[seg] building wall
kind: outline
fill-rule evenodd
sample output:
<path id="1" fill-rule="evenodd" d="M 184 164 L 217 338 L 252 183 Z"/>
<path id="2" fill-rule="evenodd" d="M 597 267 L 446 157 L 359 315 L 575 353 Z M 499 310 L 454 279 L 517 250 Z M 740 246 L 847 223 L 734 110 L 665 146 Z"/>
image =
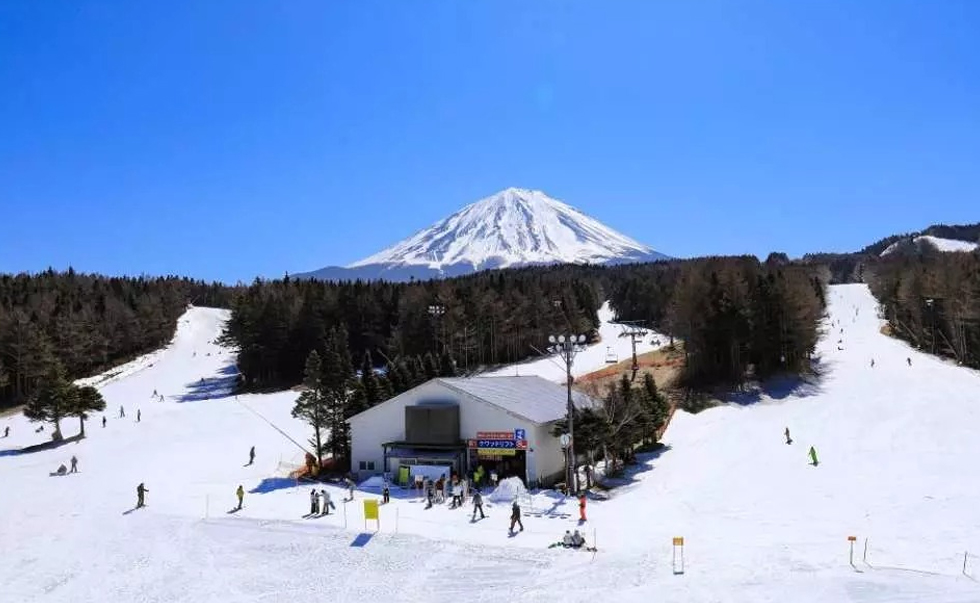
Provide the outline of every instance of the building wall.
<path id="1" fill-rule="evenodd" d="M 382 443 L 405 440 L 404 423 L 405 407 L 433 397 L 452 398 L 458 401 L 460 406 L 460 436 L 464 439 L 474 438 L 479 431 L 501 431 L 512 432 L 516 429 L 525 429 L 528 440 L 527 460 L 528 480 L 533 484 L 543 481 L 546 486 L 552 484 L 557 475 L 560 481 L 564 468 L 564 457 L 559 440 L 550 434 L 550 426 L 540 426 L 467 394 L 444 386 L 435 380 L 412 389 L 350 420 L 351 432 L 352 470 L 361 478 L 384 471 Z M 375 471 L 359 471 L 360 461 L 375 462 Z"/>
<path id="2" fill-rule="evenodd" d="M 362 477 L 383 472 L 383 456 L 382 443 L 405 440 L 405 407 L 417 403 L 434 395 L 446 395 L 446 389 L 432 381 L 405 392 L 365 412 L 350 419 L 351 434 L 351 449 L 352 471 Z M 360 461 L 375 462 L 375 471 L 360 472 Z"/>

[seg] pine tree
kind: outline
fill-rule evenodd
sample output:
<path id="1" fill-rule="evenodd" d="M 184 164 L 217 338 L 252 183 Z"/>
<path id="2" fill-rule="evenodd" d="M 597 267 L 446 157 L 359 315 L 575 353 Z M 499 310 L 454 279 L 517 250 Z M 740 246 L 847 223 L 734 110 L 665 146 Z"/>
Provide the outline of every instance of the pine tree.
<path id="1" fill-rule="evenodd" d="M 85 437 L 85 420 L 87 420 L 89 412 L 104 411 L 106 407 L 106 403 L 101 393 L 95 388 L 90 386 L 77 387 L 73 385 L 69 388 L 73 391 L 73 403 L 71 408 L 69 414 L 78 418 L 80 422 L 80 433 L 81 437 Z"/>
<path id="2" fill-rule="evenodd" d="M 74 394 L 70 383 L 66 380 L 63 369 L 59 363 L 54 363 L 35 389 L 23 411 L 26 418 L 33 422 L 49 422 L 55 427 L 52 439 L 57 440 L 63 439 L 60 427 L 60 421 L 71 413 L 74 403 Z"/>
<path id="3" fill-rule="evenodd" d="M 350 444 L 348 419 L 352 415 L 352 393 L 356 382 L 350 360 L 346 329 L 341 328 L 333 330 L 324 354 L 321 373 L 328 412 L 328 422 L 330 433 L 328 444 L 336 462 L 349 459 Z"/>
<path id="4" fill-rule="evenodd" d="M 448 349 L 444 349 L 439 361 L 440 372 L 439 377 L 454 377 L 457 375 L 456 364 L 454 359 Z"/>
<path id="5" fill-rule="evenodd" d="M 378 382 L 381 395 L 381 403 L 390 399 L 395 395 L 391 382 L 387 374 L 378 376 Z"/>
<path id="6" fill-rule="evenodd" d="M 424 357 L 424 361 L 423 367 L 426 380 L 430 380 L 438 377 L 440 373 L 440 369 L 434 355 L 430 352 L 427 352 Z"/>
<path id="7" fill-rule="evenodd" d="M 4 366 L 2 358 L 0 358 L 0 390 L 2 390 L 7 386 L 9 382 L 9 378 Z"/>
<path id="8" fill-rule="evenodd" d="M 370 351 L 365 351 L 361 369 L 361 374 L 360 383 L 364 396 L 367 408 L 375 406 L 383 401 L 381 387 L 374 368 Z"/>
<path id="9" fill-rule="evenodd" d="M 316 448 L 316 461 L 319 469 L 323 445 L 321 434 L 322 430 L 328 427 L 329 409 L 322 379 L 322 371 L 320 355 L 314 350 L 309 353 L 306 362 L 303 383 L 306 389 L 298 398 L 292 412 L 294 418 L 302 419 L 314 429 L 314 440 Z"/>

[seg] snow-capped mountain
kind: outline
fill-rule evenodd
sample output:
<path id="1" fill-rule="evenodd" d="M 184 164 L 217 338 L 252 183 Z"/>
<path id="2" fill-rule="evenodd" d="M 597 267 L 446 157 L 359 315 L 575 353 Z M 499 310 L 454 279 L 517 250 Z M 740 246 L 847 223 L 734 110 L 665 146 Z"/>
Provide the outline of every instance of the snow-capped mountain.
<path id="1" fill-rule="evenodd" d="M 587 263 L 600 264 L 654 261 L 669 257 L 608 227 L 571 206 L 535 190 L 510 188 L 466 206 L 450 216 L 387 249 L 345 267 L 331 267 L 295 276 L 328 280 L 357 279 L 382 279 L 398 281 L 454 276 L 487 269 L 554 263 Z"/>

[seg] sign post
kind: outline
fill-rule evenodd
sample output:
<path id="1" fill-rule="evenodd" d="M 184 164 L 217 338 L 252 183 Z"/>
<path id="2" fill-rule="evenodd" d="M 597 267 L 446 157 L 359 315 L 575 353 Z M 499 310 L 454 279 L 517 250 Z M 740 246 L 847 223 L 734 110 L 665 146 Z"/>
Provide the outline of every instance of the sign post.
<path id="1" fill-rule="evenodd" d="M 376 521 L 378 531 L 380 531 L 379 504 L 377 500 L 371 499 L 365 499 L 363 502 L 365 521 L 365 531 L 369 520 L 373 520 Z"/>
<path id="2" fill-rule="evenodd" d="M 675 575 L 679 575 L 683 574 L 685 569 L 684 564 L 684 537 L 673 537 L 673 572 Z"/>

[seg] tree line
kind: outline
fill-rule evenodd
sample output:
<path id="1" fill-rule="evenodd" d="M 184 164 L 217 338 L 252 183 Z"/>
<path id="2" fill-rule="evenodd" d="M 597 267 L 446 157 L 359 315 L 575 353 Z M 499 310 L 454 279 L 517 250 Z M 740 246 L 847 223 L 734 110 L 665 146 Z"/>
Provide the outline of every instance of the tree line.
<path id="1" fill-rule="evenodd" d="M 248 389 L 290 386 L 302 380 L 306 359 L 311 351 L 326 349 L 331 328 L 343 324 L 352 356 L 359 359 L 369 351 L 378 366 L 401 361 L 410 366 L 415 359 L 452 357 L 462 372 L 471 371 L 479 367 L 521 360 L 546 346 L 549 334 L 573 332 L 592 333 L 598 326 L 599 291 L 595 282 L 581 277 L 575 266 L 555 266 L 480 273 L 455 279 L 411 283 L 367 282 L 322 282 L 287 278 L 269 281 L 258 280 L 241 292 L 232 303 L 232 316 L 225 330 L 224 341 L 238 348 L 238 367 Z"/>
<path id="2" fill-rule="evenodd" d="M 721 257 L 614 269 L 610 299 L 621 319 L 636 321 L 683 340 L 686 359 L 680 385 L 697 388 L 719 385 L 738 385 L 748 380 L 763 379 L 778 373 L 806 373 L 810 367 L 810 358 L 819 336 L 818 326 L 826 305 L 824 281 L 812 266 L 790 263 L 776 254 L 763 264 L 754 257 Z"/>
<path id="3" fill-rule="evenodd" d="M 914 255 L 887 255 L 869 269 L 866 279 L 880 306 L 881 316 L 887 320 L 892 334 L 907 341 L 920 350 L 950 358 L 965 366 L 980 368 L 980 253 L 947 253 L 930 251 Z"/>
<path id="4" fill-rule="evenodd" d="M 59 372 L 70 380 L 90 375 L 162 346 L 173 336 L 178 318 L 189 303 L 213 306 L 229 306 L 233 289 L 226 286 L 173 277 L 157 278 L 112 278 L 78 273 L 71 269 L 61 273 L 51 270 L 38 274 L 0 275 L 0 407 L 27 402 L 45 377 Z"/>

